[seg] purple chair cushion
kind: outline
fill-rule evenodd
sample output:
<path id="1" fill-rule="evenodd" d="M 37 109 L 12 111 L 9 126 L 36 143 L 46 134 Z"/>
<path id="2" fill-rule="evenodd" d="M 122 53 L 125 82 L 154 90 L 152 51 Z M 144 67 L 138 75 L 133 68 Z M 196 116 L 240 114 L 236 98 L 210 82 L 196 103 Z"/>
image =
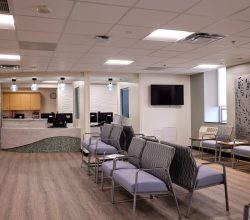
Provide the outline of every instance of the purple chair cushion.
<path id="1" fill-rule="evenodd" d="M 223 183 L 224 181 L 224 177 L 223 173 L 215 170 L 207 166 L 204 165 L 199 168 L 199 169 L 197 177 L 196 186 L 198 188 L 214 185 Z"/>
<path id="2" fill-rule="evenodd" d="M 234 152 L 237 154 L 241 154 L 239 155 L 250 157 L 250 146 L 245 146 L 247 145 L 243 146 L 245 145 L 242 146 L 238 146 L 234 147 Z"/>
<path id="3" fill-rule="evenodd" d="M 113 160 L 109 160 L 111 161 L 106 161 L 102 163 L 102 169 L 104 173 L 108 176 L 111 176 L 111 172 L 113 171 Z M 137 169 L 137 167 L 136 167 L 132 164 L 127 161 L 123 161 L 119 160 L 116 163 L 116 169 Z"/>
<path id="4" fill-rule="evenodd" d="M 98 146 L 96 150 L 96 145 L 90 145 L 89 147 L 89 151 L 92 153 L 97 153 L 95 154 L 100 155 L 107 154 L 105 155 L 112 154 L 118 153 L 117 149 L 114 147 L 110 145 L 106 144 L 102 142 L 98 142 Z"/>
<path id="5" fill-rule="evenodd" d="M 160 192 L 164 192 L 168 191 L 168 189 L 166 185 L 163 181 L 156 177 L 144 171 L 140 171 L 138 177 L 137 193 L 143 193 L 150 192 L 154 193 Z M 122 169 L 118 170 L 114 170 L 113 173 L 113 177 L 114 181 L 118 183 L 125 188 L 128 192 L 133 193 L 135 192 L 135 179 L 138 169 Z"/>
<path id="6" fill-rule="evenodd" d="M 88 151 L 89 147 L 89 140 L 85 140 L 83 141 L 82 142 L 82 147 L 87 149 Z M 97 140 L 91 140 L 91 145 L 96 145 Z"/>
<path id="7" fill-rule="evenodd" d="M 218 143 L 216 146 L 216 140 L 204 140 L 202 143 L 202 147 L 215 149 L 218 147 Z"/>

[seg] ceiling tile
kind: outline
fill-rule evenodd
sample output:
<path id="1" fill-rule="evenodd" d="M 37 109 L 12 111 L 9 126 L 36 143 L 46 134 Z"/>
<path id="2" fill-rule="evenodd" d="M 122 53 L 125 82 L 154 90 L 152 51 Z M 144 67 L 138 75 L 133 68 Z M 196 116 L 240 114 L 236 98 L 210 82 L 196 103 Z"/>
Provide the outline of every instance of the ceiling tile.
<path id="1" fill-rule="evenodd" d="M 166 46 L 166 47 L 163 48 L 163 50 L 177 51 L 181 51 L 179 52 L 183 51 L 183 52 L 187 51 L 191 51 L 195 49 L 203 46 L 204 45 L 197 44 L 187 43 L 181 42 L 177 42 L 172 44 Z"/>
<path id="2" fill-rule="evenodd" d="M 196 32 L 205 27 L 213 23 L 216 19 L 212 17 L 208 17 L 202 16 L 192 15 L 182 14 L 171 21 L 162 27 L 162 28 L 167 29 L 180 30 L 185 31 Z"/>
<path id="3" fill-rule="evenodd" d="M 40 42 L 47 42 L 56 43 L 58 41 L 60 34 L 58 33 L 51 33 L 41 32 L 23 31 L 17 31 L 17 33 L 19 41 L 23 41 Z"/>
<path id="4" fill-rule="evenodd" d="M 112 29 L 108 34 L 109 35 L 112 37 L 118 37 L 127 38 L 142 39 L 144 38 L 156 29 L 153 28 L 149 28 L 139 27 L 132 26 L 120 25 L 115 25 Z"/>
<path id="5" fill-rule="evenodd" d="M 26 56 L 22 55 L 21 60 L 22 65 L 28 66 L 37 65 L 44 66 L 48 65 L 48 62 L 49 64 L 51 58 L 49 57 L 33 56 Z"/>
<path id="6" fill-rule="evenodd" d="M 248 8 L 247 8 L 244 10 L 237 13 L 230 17 L 231 19 L 240 20 L 246 21 L 250 21 L 250 7 Z"/>
<path id="7" fill-rule="evenodd" d="M 21 48 L 20 53 L 22 56 L 39 57 L 44 57 L 48 58 L 52 56 L 53 54 L 53 52 L 51 51 L 46 51 L 30 50 L 26 50 L 22 49 Z"/>
<path id="8" fill-rule="evenodd" d="M 241 10 L 247 7 L 248 6 L 250 6 L 250 2 L 247 0 L 236 0 L 238 1 L 232 0 L 219 0 L 221 1 L 215 0 L 202 0 L 202 1 L 190 9 L 185 12 L 187 13 L 194 14 L 211 17 L 218 18 L 222 18 L 228 16 Z"/>
<path id="9" fill-rule="evenodd" d="M 151 9 L 162 10 L 178 12 L 182 12 L 194 5 L 196 3 L 200 1 L 198 0 L 184 0 L 186 1 L 180 0 L 152 0 L 140 0 L 139 3 L 136 4 L 136 7 L 141 8 Z"/>
<path id="10" fill-rule="evenodd" d="M 20 16 L 15 16 L 15 22 L 17 31 L 18 30 L 41 31 L 48 32 L 61 32 L 64 26 L 65 21 L 57 19 L 41 18 L 36 17 Z"/>
<path id="11" fill-rule="evenodd" d="M 102 43 L 95 43 L 99 46 L 105 46 L 114 47 L 125 48 L 129 47 L 137 42 L 137 40 L 135 39 L 118 38 L 112 38 L 111 36 L 111 38 L 108 42 Z"/>
<path id="12" fill-rule="evenodd" d="M 0 48 L 5 48 L 14 49 L 18 49 L 19 48 L 18 43 L 17 41 L 4 40 L 0 40 Z"/>
<path id="13" fill-rule="evenodd" d="M 127 49 L 120 53 L 120 55 L 148 55 L 152 53 L 153 51 L 154 53 L 154 50 L 146 49 L 136 49 L 130 48 L 132 49 Z"/>
<path id="14" fill-rule="evenodd" d="M 96 46 L 92 48 L 89 52 L 89 54 L 103 54 L 112 56 L 117 54 L 123 50 L 123 48 L 109 47 L 104 47 Z"/>
<path id="15" fill-rule="evenodd" d="M 163 50 L 159 50 L 155 52 L 149 55 L 152 56 L 153 56 L 165 58 L 170 58 L 175 57 L 181 54 L 182 54 L 182 52 L 172 51 Z"/>
<path id="16" fill-rule="evenodd" d="M 56 50 L 56 51 L 61 52 L 59 51 L 72 52 L 78 52 L 85 53 L 92 47 L 85 45 L 69 44 L 58 44 Z"/>
<path id="17" fill-rule="evenodd" d="M 47 66 L 36 66 L 36 68 L 31 67 L 27 66 L 22 66 L 23 73 L 24 72 L 45 72 L 47 70 Z"/>
<path id="18" fill-rule="evenodd" d="M 109 23 L 116 23 L 128 9 L 127 7 L 111 6 L 110 5 L 94 4 L 81 2 L 77 2 L 75 5 L 70 17 L 71 20 L 76 20 L 92 22 Z"/>
<path id="19" fill-rule="evenodd" d="M 168 12 L 163 12 L 151 10 L 139 9 L 133 9 L 127 13 L 126 16 L 123 17 L 119 23 L 122 24 L 126 25 L 130 25 L 146 27 L 159 27 L 161 26 L 172 19 L 177 15 L 176 13 Z"/>
<path id="20" fill-rule="evenodd" d="M 250 29 L 246 29 L 248 30 L 245 30 L 241 32 L 234 34 L 238 36 L 250 37 Z"/>
<path id="21" fill-rule="evenodd" d="M 110 24 L 89 23 L 83 22 L 73 21 L 69 21 L 66 26 L 65 31 L 65 33 L 72 34 L 77 34 L 92 35 L 94 36 L 99 35 L 103 35 L 110 29 L 112 25 Z"/>
<path id="22" fill-rule="evenodd" d="M 91 46 L 95 44 L 95 40 L 93 36 L 86 35 L 72 34 L 63 34 L 61 38 L 60 39 L 59 43 L 66 44 L 75 44 L 86 45 Z"/>
<path id="23" fill-rule="evenodd" d="M 11 0 L 13 1 L 14 9 L 14 14 L 21 15 L 33 16 L 44 17 L 55 18 L 66 19 L 68 16 L 73 4 L 73 1 L 61 0 L 52 0 L 54 1 L 48 0 Z M 36 7 L 40 5 L 45 5 L 52 9 L 52 12 L 47 14 L 42 14 L 37 12 Z"/>
<path id="24" fill-rule="evenodd" d="M 135 44 L 131 47 L 134 48 L 149 49 L 160 49 L 170 44 L 170 43 L 163 42 L 159 41 L 155 41 L 141 40 L 142 41 L 137 41 L 139 42 Z"/>
<path id="25" fill-rule="evenodd" d="M 211 33 L 226 35 L 234 34 L 235 33 L 248 29 L 250 24 L 249 22 L 244 22 L 228 20 L 222 20 L 218 22 L 203 29 L 200 31 Z"/>
<path id="26" fill-rule="evenodd" d="M 250 38 L 244 37 L 232 36 L 228 36 L 230 37 L 226 37 L 222 39 L 211 43 L 211 46 L 226 47 L 237 47 L 245 44 L 246 43 L 250 42 Z"/>
<path id="27" fill-rule="evenodd" d="M 65 58 L 70 60 L 74 60 L 74 61 L 80 58 L 83 54 L 84 53 L 74 52 L 58 52 L 56 51 L 53 56 L 53 58 L 58 58 L 62 59 Z"/>
<path id="28" fill-rule="evenodd" d="M 88 0 L 88 2 L 93 2 L 105 4 L 117 5 L 124 6 L 131 6 L 137 2 L 137 0 Z M 84 0 L 79 0 L 82 1 L 86 1 Z"/>
<path id="29" fill-rule="evenodd" d="M 0 30 L 0 39 L 3 40 L 16 40 L 16 34 L 14 30 Z"/>

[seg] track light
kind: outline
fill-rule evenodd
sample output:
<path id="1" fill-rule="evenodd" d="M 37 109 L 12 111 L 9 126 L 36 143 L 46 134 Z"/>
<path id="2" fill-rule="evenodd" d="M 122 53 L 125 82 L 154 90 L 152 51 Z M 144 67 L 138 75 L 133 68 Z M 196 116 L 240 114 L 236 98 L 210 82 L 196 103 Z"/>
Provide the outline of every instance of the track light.
<path id="1" fill-rule="evenodd" d="M 59 84 L 59 89 L 63 91 L 65 90 L 66 86 L 66 84 L 64 82 L 65 78 L 63 77 L 60 78 L 61 82 Z"/>
<path id="2" fill-rule="evenodd" d="M 112 78 L 109 78 L 108 80 L 109 82 L 107 86 L 108 90 L 111 91 L 113 90 Z"/>
<path id="3" fill-rule="evenodd" d="M 14 77 L 12 80 L 12 85 L 11 83 L 10 89 L 12 92 L 16 92 L 18 90 L 18 86 L 16 84 L 16 80 Z"/>
<path id="4" fill-rule="evenodd" d="M 31 86 L 31 90 L 33 91 L 37 91 L 38 89 L 38 84 L 36 82 L 37 78 L 32 78 L 33 82 L 33 84 Z"/>

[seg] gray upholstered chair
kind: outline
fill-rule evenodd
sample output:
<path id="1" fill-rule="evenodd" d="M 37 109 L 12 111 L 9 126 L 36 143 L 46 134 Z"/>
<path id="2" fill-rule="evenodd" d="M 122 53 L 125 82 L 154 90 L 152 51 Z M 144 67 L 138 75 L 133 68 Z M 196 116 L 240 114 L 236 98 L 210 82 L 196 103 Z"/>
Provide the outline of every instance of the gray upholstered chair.
<path id="1" fill-rule="evenodd" d="M 219 164 L 223 167 L 221 172 L 213 169 L 206 165 L 210 164 L 212 163 L 205 163 L 197 166 L 196 162 L 193 157 L 192 152 L 190 148 L 163 141 L 161 143 L 175 148 L 175 154 L 172 163 L 170 167 L 170 175 L 172 179 L 173 183 L 174 183 L 186 189 L 190 192 L 190 197 L 188 207 L 186 214 L 186 217 L 188 217 L 191 205 L 193 195 L 194 191 L 200 189 L 222 184 L 224 185 L 225 195 L 226 206 L 226 210 L 229 211 L 228 196 L 227 188 L 226 171 L 224 164 Z"/>
<path id="2" fill-rule="evenodd" d="M 176 204 L 179 216 L 180 217 L 179 207 L 174 191 L 169 173 L 169 168 L 175 151 L 174 148 L 155 142 L 147 141 L 142 154 L 141 161 L 141 169 L 114 169 L 112 177 L 112 203 L 114 203 L 114 192 L 115 187 L 114 186 L 115 182 L 122 186 L 125 189 L 134 196 L 133 203 L 133 213 L 135 213 L 137 196 L 140 195 L 169 194 L 173 196 Z"/>
<path id="3" fill-rule="evenodd" d="M 128 156 L 118 157 L 113 160 L 104 161 L 102 164 L 102 169 L 101 184 L 101 188 L 103 191 L 103 185 L 104 173 L 107 177 L 111 177 L 114 169 L 136 169 L 140 167 L 140 163 L 141 157 L 146 141 L 143 139 L 136 137 L 134 137 L 131 142 L 128 151 Z"/>
<path id="4" fill-rule="evenodd" d="M 122 132 L 123 126 L 121 125 L 113 124 L 113 126 L 112 130 L 108 139 L 100 138 L 100 140 L 97 140 L 96 144 L 94 145 L 90 145 L 89 148 L 88 160 L 88 164 L 90 164 L 91 158 L 93 155 L 95 158 L 95 179 L 97 183 L 98 181 L 99 168 L 100 162 L 106 157 L 104 156 L 114 154 L 121 153 L 122 151 L 120 145 L 120 137 Z"/>
<path id="5" fill-rule="evenodd" d="M 108 144 L 109 142 L 110 135 L 112 130 L 113 126 L 112 124 L 106 124 L 106 123 L 102 126 L 101 131 L 101 133 L 85 133 L 83 137 L 84 140 L 82 142 L 82 155 L 81 168 L 82 166 L 84 161 L 83 158 L 84 154 L 83 153 L 85 152 L 89 154 L 89 147 L 91 146 L 95 146 L 97 143 L 98 139 L 101 140 L 103 140 L 103 142 Z M 89 156 L 88 165 L 88 172 L 90 175 L 90 169 L 91 165 L 90 161 L 90 157 Z M 85 139 L 85 135 L 91 135 L 91 137 L 87 140 Z"/>
<path id="6" fill-rule="evenodd" d="M 250 158 L 250 146 L 248 145 L 238 145 L 240 146 L 235 146 L 233 149 L 233 162 L 232 166 L 234 169 L 235 164 L 235 160 L 237 156 L 241 156 L 245 157 Z"/>
<path id="7" fill-rule="evenodd" d="M 217 132 L 213 140 L 202 140 L 201 143 L 201 154 L 203 159 L 203 150 L 204 148 L 209 149 L 211 149 L 215 151 L 215 161 L 217 161 L 217 155 L 218 157 L 220 162 L 221 158 L 221 147 L 219 143 L 218 145 L 218 141 L 229 141 L 231 140 L 231 136 L 233 129 L 233 127 L 231 126 L 225 126 L 219 125 L 218 128 Z M 219 157 L 218 155 L 219 152 Z"/>

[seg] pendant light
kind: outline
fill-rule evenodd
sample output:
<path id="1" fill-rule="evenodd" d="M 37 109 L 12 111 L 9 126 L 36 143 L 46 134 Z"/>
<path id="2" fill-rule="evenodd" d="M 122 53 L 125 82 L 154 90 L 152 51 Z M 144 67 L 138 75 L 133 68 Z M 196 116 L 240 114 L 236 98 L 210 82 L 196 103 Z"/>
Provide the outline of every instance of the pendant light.
<path id="1" fill-rule="evenodd" d="M 64 82 L 65 78 L 63 77 L 60 78 L 61 82 L 59 84 L 59 89 L 63 91 L 65 90 L 66 86 L 66 84 Z"/>
<path id="2" fill-rule="evenodd" d="M 109 78 L 108 80 L 109 82 L 107 86 L 108 90 L 111 91 L 113 90 L 112 78 Z"/>
<path id="3" fill-rule="evenodd" d="M 38 84 L 36 82 L 37 78 L 32 78 L 33 82 L 31 86 L 31 90 L 33 91 L 37 91 L 38 89 Z"/>
<path id="4" fill-rule="evenodd" d="M 18 90 L 18 86 L 16 84 L 16 80 L 14 77 L 12 80 L 12 85 L 11 83 L 10 89 L 12 92 L 16 92 Z"/>

